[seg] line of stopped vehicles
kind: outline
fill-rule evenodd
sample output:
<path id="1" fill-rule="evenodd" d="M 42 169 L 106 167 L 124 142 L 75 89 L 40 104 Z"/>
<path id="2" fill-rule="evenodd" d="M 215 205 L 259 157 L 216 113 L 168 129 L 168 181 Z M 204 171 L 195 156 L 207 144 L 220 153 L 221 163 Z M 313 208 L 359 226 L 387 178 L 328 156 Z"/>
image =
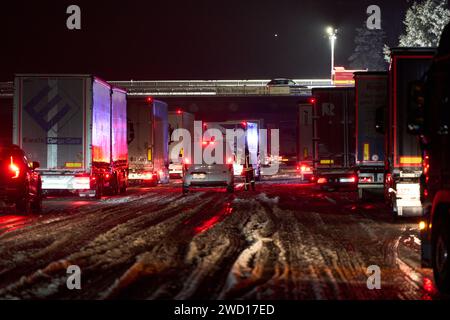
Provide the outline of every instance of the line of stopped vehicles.
<path id="1" fill-rule="evenodd" d="M 15 208 L 21 214 L 42 212 L 42 197 L 49 193 L 73 193 L 83 197 L 100 198 L 104 195 L 123 195 L 130 184 L 143 184 L 147 186 L 169 183 L 171 178 L 181 178 L 180 192 L 186 193 L 195 187 L 224 187 L 230 193 L 235 192 L 235 182 L 242 179 L 246 189 L 255 188 L 255 182 L 264 177 L 264 170 L 282 157 L 259 149 L 259 130 L 265 125 L 261 119 L 239 119 L 221 122 L 201 122 L 200 135 L 196 134 L 196 122 L 193 114 L 180 110 L 169 111 L 167 104 L 152 97 L 137 98 L 101 79 L 91 75 L 56 75 L 22 74 L 15 76 L 12 135 L 12 141 L 2 143 L 0 150 L 0 203 L 7 208 Z M 362 201 L 378 193 L 383 196 L 395 217 L 419 216 L 423 267 L 433 267 L 437 287 L 443 292 L 450 291 L 450 266 L 448 257 L 450 222 L 450 150 L 449 137 L 450 115 L 450 78 L 449 25 L 444 31 L 439 48 L 392 48 L 390 69 L 386 72 L 355 72 L 353 86 L 313 88 L 311 97 L 298 102 L 298 155 L 297 176 L 324 190 L 348 189 L 357 192 Z M 191 154 L 197 143 L 204 150 L 223 142 L 223 163 L 197 163 Z M 211 128 L 223 134 L 228 130 L 241 129 L 245 132 L 243 150 L 236 150 L 236 142 L 207 135 Z M 174 137 L 175 129 L 184 129 L 191 133 L 192 139 L 181 147 Z"/>

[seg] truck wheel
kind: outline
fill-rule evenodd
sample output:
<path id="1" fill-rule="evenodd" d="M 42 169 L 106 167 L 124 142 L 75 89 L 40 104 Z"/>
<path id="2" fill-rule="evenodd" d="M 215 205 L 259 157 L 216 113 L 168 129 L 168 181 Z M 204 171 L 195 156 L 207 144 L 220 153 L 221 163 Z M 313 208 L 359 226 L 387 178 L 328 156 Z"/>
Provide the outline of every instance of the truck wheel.
<path id="1" fill-rule="evenodd" d="M 228 185 L 227 188 L 227 192 L 230 193 L 234 193 L 234 184 L 230 185 Z"/>
<path id="2" fill-rule="evenodd" d="M 125 194 L 127 189 L 127 185 L 126 182 L 124 182 L 120 189 L 120 194 Z"/>
<path id="3" fill-rule="evenodd" d="M 16 201 L 16 213 L 19 214 L 23 214 L 27 215 L 31 213 L 31 202 L 29 196 L 28 191 L 26 191 L 24 196 L 20 199 Z"/>
<path id="4" fill-rule="evenodd" d="M 42 213 L 42 190 L 40 187 L 39 189 L 35 199 L 34 200 L 31 204 L 31 209 L 33 213 L 38 214 Z"/>
<path id="5" fill-rule="evenodd" d="M 102 187 L 100 183 L 98 183 L 96 187 L 96 191 L 95 196 L 96 199 L 101 199 L 102 197 Z"/>
<path id="6" fill-rule="evenodd" d="M 446 293 L 450 293 L 450 264 L 448 255 L 448 251 L 450 247 L 449 226 L 450 228 L 448 217 L 442 216 L 433 224 L 432 247 L 432 266 L 434 274 L 435 281 L 439 291 Z"/>
<path id="7" fill-rule="evenodd" d="M 112 179 L 111 180 L 112 184 L 108 193 L 109 193 L 114 196 L 119 194 L 119 179 L 117 175 L 118 174 L 114 174 Z"/>

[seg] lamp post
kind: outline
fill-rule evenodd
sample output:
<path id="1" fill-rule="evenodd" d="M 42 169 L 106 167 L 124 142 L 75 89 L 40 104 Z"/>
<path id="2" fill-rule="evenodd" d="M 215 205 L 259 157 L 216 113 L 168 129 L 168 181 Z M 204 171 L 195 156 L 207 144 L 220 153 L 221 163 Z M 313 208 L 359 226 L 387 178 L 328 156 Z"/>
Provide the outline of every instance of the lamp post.
<path id="1" fill-rule="evenodd" d="M 337 32 L 338 30 L 330 26 L 326 30 L 328 37 L 330 41 L 331 49 L 331 80 L 333 80 L 334 68 L 334 58 L 335 44 L 337 37 Z"/>

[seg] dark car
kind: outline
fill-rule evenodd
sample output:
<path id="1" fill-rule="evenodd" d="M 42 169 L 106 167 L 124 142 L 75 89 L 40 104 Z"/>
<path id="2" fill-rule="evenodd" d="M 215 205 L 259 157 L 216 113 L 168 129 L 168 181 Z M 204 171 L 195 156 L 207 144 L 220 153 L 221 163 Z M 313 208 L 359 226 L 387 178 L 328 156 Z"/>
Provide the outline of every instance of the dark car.
<path id="1" fill-rule="evenodd" d="M 14 144 L 9 146 L 0 146 L 0 207 L 15 205 L 17 213 L 23 214 L 34 213 L 40 213 L 42 210 L 42 185 L 40 175 L 36 170 L 39 166 L 39 162 L 34 162 L 30 163 L 23 150 Z"/>
<path id="2" fill-rule="evenodd" d="M 301 88 L 308 88 L 308 87 L 303 85 L 299 85 L 294 81 L 290 79 L 284 78 L 276 78 L 267 83 L 267 86 L 272 87 L 282 87 Z"/>

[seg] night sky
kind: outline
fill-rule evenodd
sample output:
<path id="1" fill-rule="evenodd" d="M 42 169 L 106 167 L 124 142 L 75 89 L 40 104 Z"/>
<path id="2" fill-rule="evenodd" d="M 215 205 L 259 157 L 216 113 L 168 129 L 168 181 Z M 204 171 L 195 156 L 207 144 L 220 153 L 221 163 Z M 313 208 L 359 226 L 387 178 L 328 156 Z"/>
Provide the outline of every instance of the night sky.
<path id="1" fill-rule="evenodd" d="M 134 1 L 114 1 L 42 0 L 38 1 L 1 1 L 0 8 L 0 81 L 12 80 L 14 73 L 85 73 L 94 74 L 109 80 L 148 79 L 268 79 L 276 77 L 303 78 L 325 78 L 329 76 L 329 44 L 324 31 L 327 25 L 332 24 L 339 29 L 336 57 L 336 65 L 348 65 L 347 59 L 352 54 L 355 29 L 366 21 L 366 7 L 371 4 L 378 4 L 382 10 L 382 25 L 389 37 L 388 44 L 394 43 L 402 29 L 402 19 L 407 5 L 407 0 L 335 0 L 304 0 L 288 1 L 278 0 L 268 1 L 236 0 Z M 80 5 L 82 12 L 82 31 L 69 31 L 66 27 L 66 7 L 72 4 Z"/>

